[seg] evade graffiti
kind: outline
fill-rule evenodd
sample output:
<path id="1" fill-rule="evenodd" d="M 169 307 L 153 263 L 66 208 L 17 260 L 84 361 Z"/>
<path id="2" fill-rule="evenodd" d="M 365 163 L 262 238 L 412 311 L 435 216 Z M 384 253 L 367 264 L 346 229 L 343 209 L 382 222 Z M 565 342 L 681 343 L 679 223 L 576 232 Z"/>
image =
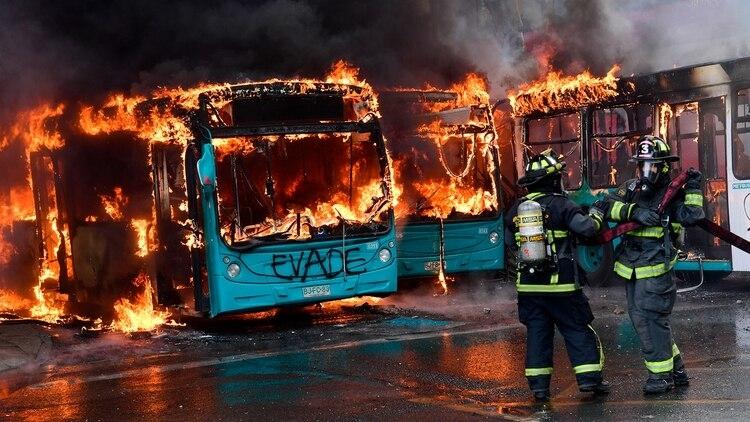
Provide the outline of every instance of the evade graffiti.
<path id="1" fill-rule="evenodd" d="M 292 253 L 274 254 L 271 265 L 275 276 L 287 280 L 297 280 L 305 282 L 309 275 L 323 275 L 327 278 L 334 278 L 343 274 L 350 275 L 358 275 L 366 272 L 365 263 L 367 259 L 355 256 L 362 248 L 354 247 L 343 252 L 339 249 L 318 250 L 314 249 Z"/>

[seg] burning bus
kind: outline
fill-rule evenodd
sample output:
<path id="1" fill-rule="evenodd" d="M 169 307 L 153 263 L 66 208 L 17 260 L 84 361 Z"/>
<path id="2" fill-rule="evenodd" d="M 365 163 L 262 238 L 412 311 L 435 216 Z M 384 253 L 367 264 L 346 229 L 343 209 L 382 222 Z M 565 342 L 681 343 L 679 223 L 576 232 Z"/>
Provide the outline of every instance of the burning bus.
<path id="1" fill-rule="evenodd" d="M 202 236 L 202 251 L 193 250 L 193 275 L 198 309 L 213 315 L 297 303 L 315 302 L 364 295 L 381 295 L 396 292 L 396 250 L 389 167 L 373 94 L 358 86 L 328 83 L 273 82 L 232 86 L 223 106 L 216 106 L 209 95 L 201 95 L 199 111 L 191 117 L 194 135 L 185 157 L 189 214 Z"/>
<path id="2" fill-rule="evenodd" d="M 485 85 L 481 77 L 471 74 L 465 82 L 454 86 L 450 91 L 401 89 L 383 92 L 381 96 L 385 129 L 393 162 L 396 188 L 400 194 L 396 212 L 398 231 L 398 269 L 400 278 L 437 275 L 442 286 L 446 290 L 446 274 L 452 274 L 481 271 L 494 273 L 503 268 L 503 253 L 499 159 L 493 115 Z"/>
<path id="3" fill-rule="evenodd" d="M 114 95 L 100 107 L 41 107 L 19 118 L 19 125 L 3 137 L 3 160 L 23 156 L 27 177 L 18 177 L 17 187 L 1 196 L 3 213 L 2 249 L 8 252 L 2 274 L 6 290 L 0 289 L 0 309 L 51 321 L 70 314 L 100 316 L 121 331 L 133 331 L 165 322 L 166 313 L 154 310 L 154 302 L 178 306 L 195 302 L 195 310 L 210 316 L 365 295 L 386 295 L 396 290 L 396 254 L 393 203 L 389 162 L 380 128 L 376 97 L 368 84 L 357 80 L 356 70 L 339 61 L 326 80 L 273 81 L 235 85 L 221 84 L 158 90 L 151 98 Z M 28 281 L 16 284 L 13 274 Z"/>
<path id="4" fill-rule="evenodd" d="M 672 149 L 681 159 L 672 166 L 675 173 L 695 167 L 705 176 L 704 193 L 707 218 L 717 226 L 747 240 L 750 227 L 750 206 L 748 202 L 750 149 L 750 58 L 694 66 L 620 79 L 616 77 L 616 66 L 605 77 L 597 78 L 586 73 L 571 78 L 553 72 L 543 80 L 525 85 L 508 96 L 515 118 L 515 154 L 523 159 L 517 162 L 518 172 L 531 154 L 550 148 L 565 156 L 568 164 L 564 180 L 571 197 L 582 205 L 589 205 L 606 192 L 634 177 L 636 164 L 629 161 L 639 137 L 645 134 L 658 134 L 668 141 Z M 704 271 L 715 278 L 733 271 L 750 271 L 750 261 L 746 253 L 698 227 L 682 229 L 683 252 L 675 269 L 686 271 Z M 607 284 L 613 273 L 613 253 L 612 244 L 601 247 L 579 247 L 579 261 L 593 283 Z"/>

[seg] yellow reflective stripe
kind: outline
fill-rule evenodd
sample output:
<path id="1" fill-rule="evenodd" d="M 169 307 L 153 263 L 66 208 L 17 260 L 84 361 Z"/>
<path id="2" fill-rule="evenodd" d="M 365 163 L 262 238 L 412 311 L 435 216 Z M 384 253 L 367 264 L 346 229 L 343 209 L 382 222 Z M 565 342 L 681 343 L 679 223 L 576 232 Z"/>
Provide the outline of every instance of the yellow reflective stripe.
<path id="1" fill-rule="evenodd" d="M 617 221 L 620 221 L 620 213 L 624 205 L 624 203 L 617 201 L 615 201 L 612 205 L 611 209 L 610 210 L 610 219 Z"/>
<path id="2" fill-rule="evenodd" d="M 583 365 L 576 366 L 572 369 L 574 369 L 575 374 L 578 374 L 590 372 L 597 372 L 602 370 L 602 366 L 599 364 L 585 364 Z"/>
<path id="3" fill-rule="evenodd" d="M 635 270 L 636 279 L 640 279 L 656 277 L 664 274 L 671 270 L 677 260 L 677 255 L 670 262 L 668 266 L 663 263 L 652 265 L 632 268 L 618 261 L 614 265 L 615 273 L 624 278 L 629 280 Z"/>
<path id="4" fill-rule="evenodd" d="M 554 273 L 551 277 L 550 280 L 550 284 L 557 284 L 559 280 L 559 275 L 558 273 Z"/>
<path id="5" fill-rule="evenodd" d="M 539 197 L 544 195 L 543 193 L 539 192 L 532 192 L 534 193 L 530 193 L 524 197 L 527 199 L 532 200 Z"/>
<path id="6" fill-rule="evenodd" d="M 576 291 L 577 287 L 574 283 L 541 285 L 533 284 L 523 284 L 519 282 L 517 285 L 517 292 L 534 293 L 560 293 Z"/>
<path id="7" fill-rule="evenodd" d="M 541 368 L 526 368 L 525 371 L 525 375 L 528 376 L 551 375 L 553 371 L 553 367 L 545 367 Z"/>
<path id="8" fill-rule="evenodd" d="M 593 327 L 589 323 L 588 327 L 593 333 L 596 339 L 597 343 L 597 348 L 599 352 L 599 362 L 594 364 L 586 364 L 580 365 L 573 367 L 575 374 L 590 372 L 597 372 L 602 371 L 605 362 L 605 358 L 602 345 L 597 333 L 596 332 Z"/>
<path id="9" fill-rule="evenodd" d="M 674 366 L 672 357 L 662 361 L 654 361 L 656 362 L 645 361 L 645 364 L 648 370 L 653 373 L 658 373 L 671 372 Z"/>
<path id="10" fill-rule="evenodd" d="M 562 169 L 562 164 L 560 163 L 558 163 L 553 166 L 549 166 L 546 171 L 549 174 Z"/>
<path id="11" fill-rule="evenodd" d="M 549 231 L 547 232 L 552 234 L 552 237 L 558 238 L 559 237 L 566 237 L 569 235 L 568 231 L 560 230 L 547 230 Z"/>
<path id="12" fill-rule="evenodd" d="M 685 195 L 685 199 L 684 204 L 690 206 L 698 206 L 702 207 L 703 205 L 703 197 L 701 194 L 695 193 L 688 193 Z"/>
<path id="13" fill-rule="evenodd" d="M 669 265 L 662 263 L 650 266 L 638 267 L 635 268 L 636 279 L 640 279 L 649 278 L 660 276 L 670 271 L 676 262 L 678 256 L 676 256 L 670 261 Z"/>
<path id="14" fill-rule="evenodd" d="M 660 238 L 664 236 L 664 229 L 660 227 L 642 227 L 637 229 L 627 233 L 625 235 L 637 237 Z"/>
<path id="15" fill-rule="evenodd" d="M 673 342 L 672 349 L 672 356 L 673 358 L 681 354 L 676 344 L 674 343 Z"/>
<path id="16" fill-rule="evenodd" d="M 676 234 L 679 234 L 681 231 L 683 227 L 680 223 L 671 223 L 671 227 L 672 231 Z"/>
<path id="17" fill-rule="evenodd" d="M 591 325 L 589 323 L 588 327 L 591 329 L 594 334 L 596 338 L 599 351 L 600 360 L 599 363 L 600 367 L 603 368 L 605 360 L 605 356 L 603 351 L 603 347 L 598 335 Z"/>
<path id="18" fill-rule="evenodd" d="M 541 163 L 537 161 L 531 163 L 531 169 L 532 171 L 536 170 L 540 170 L 542 167 L 541 168 Z"/>
<path id="19" fill-rule="evenodd" d="M 625 280 L 630 280 L 631 276 L 632 278 L 633 269 L 617 261 L 614 266 L 615 273 L 621 277 L 627 279 Z"/>

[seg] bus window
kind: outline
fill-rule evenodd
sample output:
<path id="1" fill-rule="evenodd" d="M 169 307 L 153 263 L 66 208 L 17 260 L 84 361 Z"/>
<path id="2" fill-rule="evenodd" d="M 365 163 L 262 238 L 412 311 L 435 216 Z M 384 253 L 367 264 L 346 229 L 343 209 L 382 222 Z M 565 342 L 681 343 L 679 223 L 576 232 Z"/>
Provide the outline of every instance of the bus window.
<path id="1" fill-rule="evenodd" d="M 590 145 L 590 158 L 589 167 L 591 188 L 602 188 L 619 186 L 635 175 L 635 163 L 631 162 L 633 147 L 641 135 L 650 133 L 653 127 L 653 106 L 649 104 L 639 104 L 635 105 L 626 105 L 618 107 L 597 109 L 593 111 L 592 117 L 593 123 L 593 141 Z"/>
<path id="2" fill-rule="evenodd" d="M 491 169 L 498 165 L 491 153 L 489 146 L 481 134 L 463 136 L 457 135 L 444 136 L 440 139 L 432 139 L 424 137 L 389 137 L 393 161 L 394 172 L 403 183 L 401 187 L 402 191 L 396 210 L 396 217 L 414 221 L 430 220 L 439 217 L 451 221 L 481 217 L 496 218 L 498 213 L 497 194 L 493 183 Z M 464 173 L 464 177 L 454 177 Z"/>
<path id="3" fill-rule="evenodd" d="M 733 169 L 735 176 L 739 179 L 750 179 L 750 89 L 742 89 L 737 92 L 737 113 L 735 117 L 735 126 L 736 130 L 735 135 L 732 141 L 733 161 Z"/>
<path id="4" fill-rule="evenodd" d="M 673 112 L 669 120 L 668 125 L 667 137 L 672 151 L 680 157 L 680 160 L 671 166 L 678 173 L 681 169 L 700 168 L 698 143 L 699 139 L 699 132 L 698 103 L 692 102 L 673 106 Z"/>
<path id="5" fill-rule="evenodd" d="M 572 190 L 580 188 L 582 182 L 581 157 L 580 117 L 578 113 L 571 113 L 537 119 L 528 119 L 527 124 L 527 141 L 525 146 L 530 154 L 537 154 L 550 148 L 565 157 L 567 165 L 563 179 L 566 189 Z"/>
<path id="6" fill-rule="evenodd" d="M 346 235 L 371 234 L 387 229 L 388 223 L 382 202 L 387 198 L 383 188 L 378 150 L 370 134 L 296 136 L 292 138 L 280 137 L 274 140 L 258 138 L 245 139 L 242 147 L 226 151 L 220 145 L 217 149 L 217 166 L 219 205 L 219 214 L 224 240 L 231 246 L 242 246 L 252 239 L 273 240 L 295 240 L 320 239 L 342 235 L 341 219 L 347 220 Z"/>

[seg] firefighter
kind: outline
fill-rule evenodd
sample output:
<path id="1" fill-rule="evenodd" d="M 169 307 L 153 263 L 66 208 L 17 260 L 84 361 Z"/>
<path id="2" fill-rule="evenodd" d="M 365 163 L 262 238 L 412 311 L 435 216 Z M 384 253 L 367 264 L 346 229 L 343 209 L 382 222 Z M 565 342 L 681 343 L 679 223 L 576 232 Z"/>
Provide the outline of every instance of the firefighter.
<path id="1" fill-rule="evenodd" d="M 672 155 L 668 143 L 656 136 L 647 135 L 640 139 L 633 160 L 637 162 L 638 179 L 629 180 L 612 195 L 594 205 L 608 220 L 616 222 L 635 221 L 641 224 L 641 228 L 625 234 L 615 253 L 615 273 L 625 281 L 629 315 L 640 340 L 649 375 L 643 389 L 645 394 L 657 394 L 667 392 L 675 386 L 687 386 L 689 381 L 680 352 L 674 341 L 669 320 L 676 298 L 676 286 L 672 276 L 672 270 L 678 254 L 675 244 L 683 227 L 692 225 L 704 217 L 700 172 L 693 170 L 688 171 L 688 180 L 662 214 L 656 212 L 671 183 L 670 172 L 672 162 L 678 161 L 679 157 Z"/>
<path id="2" fill-rule="evenodd" d="M 548 401 L 550 396 L 550 382 L 553 369 L 553 345 L 555 326 L 563 336 L 580 391 L 603 395 L 609 392 L 609 384 L 602 379 L 604 356 L 601 344 L 591 324 L 594 318 L 586 296 L 582 291 L 578 276 L 583 274 L 576 261 L 576 236 L 592 237 L 601 225 L 601 216 L 587 214 L 565 195 L 562 184 L 562 174 L 565 164 L 557 154 L 548 150 L 531 158 L 518 184 L 528 190 L 527 195 L 516 201 L 506 216 L 506 241 L 511 250 L 517 251 L 517 281 L 519 321 L 527 327 L 527 342 L 525 372 L 530 388 L 537 401 Z"/>

